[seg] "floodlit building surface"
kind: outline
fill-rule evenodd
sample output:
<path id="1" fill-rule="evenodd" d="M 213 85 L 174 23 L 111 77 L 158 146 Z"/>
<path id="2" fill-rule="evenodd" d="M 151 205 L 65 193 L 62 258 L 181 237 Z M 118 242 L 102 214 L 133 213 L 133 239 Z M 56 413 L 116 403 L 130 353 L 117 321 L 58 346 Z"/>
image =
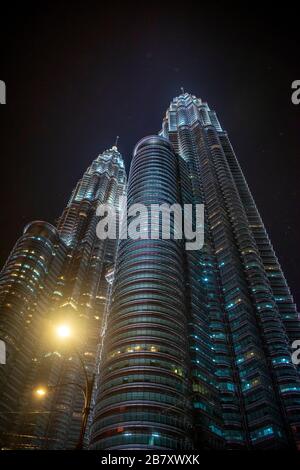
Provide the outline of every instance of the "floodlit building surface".
<path id="1" fill-rule="evenodd" d="M 83 401 L 79 385 L 83 385 L 83 375 L 75 351 L 75 346 L 83 358 L 88 376 L 97 374 L 84 446 L 91 449 L 158 449 L 177 450 L 210 449 L 261 449 L 300 448 L 300 375 L 291 359 L 292 343 L 300 338 L 299 317 L 286 281 L 226 132 L 207 103 L 184 91 L 170 103 L 159 134 L 140 139 L 135 148 L 127 187 L 123 161 L 116 145 L 96 158 L 78 183 L 56 227 L 39 221 L 28 224 L 7 260 L 0 277 L 0 338 L 6 345 L 6 364 L 0 368 L 0 439 L 2 449 L 74 449 L 78 440 L 82 413 Z M 204 246 L 197 250 L 188 250 L 185 239 L 162 239 L 162 220 L 155 220 L 160 237 L 150 238 L 150 220 L 146 218 L 146 236 L 138 239 L 102 240 L 97 237 L 96 228 L 99 218 L 95 212 L 100 203 L 109 203 L 119 210 L 119 198 L 126 192 L 128 207 L 142 203 L 148 208 L 153 204 L 204 204 Z M 59 342 L 52 333 L 55 325 L 69 325 L 73 335 L 71 341 Z M 42 400 L 34 399 L 32 391 L 36 384 L 55 386 Z M 171 217 L 171 234 L 176 229 Z"/>
<path id="2" fill-rule="evenodd" d="M 101 154 L 94 160 L 74 189 L 68 204 L 59 220 L 56 228 L 45 222 L 33 222 L 27 226 L 22 237 L 18 241 L 1 273 L 0 284 L 0 336 L 7 344 L 7 365 L 1 366 L 0 409 L 0 440 L 3 448 L 71 449 L 76 446 L 80 429 L 83 400 L 82 394 L 77 384 L 82 385 L 84 377 L 74 350 L 75 345 L 83 358 L 90 377 L 95 370 L 97 353 L 108 286 L 105 276 L 107 268 L 115 261 L 116 240 L 100 240 L 96 234 L 96 226 L 99 219 L 95 212 L 100 203 L 110 203 L 118 207 L 119 196 L 123 195 L 126 183 L 126 175 L 122 157 L 115 146 Z M 63 345 L 54 340 L 55 325 L 69 324 L 73 333 L 72 344 Z M 34 399 L 32 389 L 38 383 L 61 386 L 54 388 L 43 400 Z"/>
<path id="3" fill-rule="evenodd" d="M 182 240 L 120 240 L 111 307 L 109 315 L 90 442 L 91 449 L 139 449 L 152 448 L 184 450 L 189 449 L 259 449 L 299 447 L 300 417 L 300 389 L 299 374 L 291 360 L 291 343 L 300 336 L 300 325 L 297 312 L 287 284 L 227 134 L 222 128 L 215 113 L 206 103 L 186 92 L 172 101 L 164 119 L 160 135 L 143 138 L 135 148 L 128 184 L 128 204 L 139 203 L 149 204 L 174 203 L 205 204 L 205 244 L 201 250 L 186 250 Z"/>

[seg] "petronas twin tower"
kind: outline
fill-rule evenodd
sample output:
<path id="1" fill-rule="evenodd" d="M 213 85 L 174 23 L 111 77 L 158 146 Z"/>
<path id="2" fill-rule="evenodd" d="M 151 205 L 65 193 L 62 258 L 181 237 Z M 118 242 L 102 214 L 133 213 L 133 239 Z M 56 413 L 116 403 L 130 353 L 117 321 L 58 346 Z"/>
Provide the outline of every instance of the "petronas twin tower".
<path id="1" fill-rule="evenodd" d="M 83 402 L 80 390 L 84 380 L 73 346 L 65 347 L 49 338 L 52 326 L 62 321 L 71 323 L 76 333 L 76 349 L 83 361 L 87 378 L 95 377 L 84 440 L 86 449 L 158 449 L 181 450 L 206 449 L 265 449 L 300 448 L 300 375 L 291 358 L 293 340 L 300 340 L 300 320 L 286 281 L 226 132 L 222 128 L 214 111 L 205 102 L 183 91 L 170 105 L 159 134 L 143 138 L 135 147 L 128 182 L 122 158 L 116 145 L 96 158 L 78 183 L 56 227 L 41 221 L 29 223 L 13 249 L 1 273 L 0 282 L 0 338 L 6 345 L 6 364 L 0 366 L 0 441 L 3 449 L 70 449 L 75 447 L 79 434 Z M 204 246 L 199 250 L 186 251 L 185 240 L 145 239 L 100 240 L 96 234 L 97 208 L 100 203 L 111 203 L 119 210 L 119 197 L 127 194 L 127 204 L 204 204 Z M 38 383 L 54 389 L 45 399 L 36 401 L 31 391 Z"/>

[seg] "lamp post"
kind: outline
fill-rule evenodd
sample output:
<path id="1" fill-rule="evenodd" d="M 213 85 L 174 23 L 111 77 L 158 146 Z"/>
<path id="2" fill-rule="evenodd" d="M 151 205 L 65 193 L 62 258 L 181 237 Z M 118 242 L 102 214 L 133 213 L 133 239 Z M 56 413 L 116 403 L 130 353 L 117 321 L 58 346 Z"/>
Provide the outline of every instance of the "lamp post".
<path id="1" fill-rule="evenodd" d="M 91 401 L 95 378 L 95 374 L 93 374 L 91 378 L 89 378 L 84 361 L 81 355 L 73 345 L 72 348 L 76 354 L 83 371 L 85 381 L 84 386 L 79 383 L 75 382 L 69 382 L 57 384 L 53 386 L 41 387 L 37 387 L 34 391 L 35 395 L 39 398 L 43 398 L 47 395 L 47 391 L 54 390 L 60 388 L 64 386 L 72 385 L 78 387 L 83 394 L 84 400 L 84 404 L 82 409 L 81 424 L 79 439 L 75 449 L 79 450 L 83 448 L 84 438 L 86 430 L 89 415 L 91 407 Z M 57 336 L 63 339 L 69 338 L 73 335 L 71 329 L 68 325 L 59 325 L 56 329 Z"/>

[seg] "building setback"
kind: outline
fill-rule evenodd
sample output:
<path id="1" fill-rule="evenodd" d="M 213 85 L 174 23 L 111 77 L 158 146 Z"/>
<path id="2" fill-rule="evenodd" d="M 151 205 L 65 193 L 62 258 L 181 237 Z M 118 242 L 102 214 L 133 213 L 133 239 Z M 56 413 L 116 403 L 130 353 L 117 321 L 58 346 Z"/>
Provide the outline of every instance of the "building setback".
<path id="1" fill-rule="evenodd" d="M 72 344 L 63 348 L 51 338 L 51 328 L 57 323 L 71 323 L 75 333 L 74 344 L 84 359 L 89 377 L 94 373 L 108 285 L 105 278 L 106 271 L 115 260 L 116 240 L 99 240 L 96 234 L 96 226 L 99 219 L 95 212 L 100 203 L 111 203 L 118 209 L 118 200 L 124 193 L 126 185 L 126 175 L 122 157 L 115 146 L 96 157 L 76 186 L 66 207 L 55 228 L 46 223 L 36 222 L 28 225 L 23 236 L 17 243 L 1 273 L 0 282 L 0 337 L 6 342 L 8 350 L 7 365 L 1 366 L 0 415 L 1 445 L 5 448 L 71 449 L 76 447 L 79 435 L 83 399 L 79 388 L 69 382 L 83 383 L 84 378 Z M 62 384 L 51 392 L 48 397 L 39 402 L 32 398 L 32 386 L 40 383 L 50 385 Z"/>
<path id="2" fill-rule="evenodd" d="M 214 111 L 204 102 L 192 95 L 184 93 L 170 103 L 159 136 L 144 137 L 135 147 L 128 184 L 128 205 L 135 203 L 149 204 L 176 203 L 205 204 L 205 244 L 201 250 L 186 251 L 182 240 L 120 240 L 100 370 L 99 383 L 91 431 L 90 449 L 128 449 L 154 448 L 184 450 L 192 448 L 203 449 L 258 449 L 300 447 L 300 389 L 299 372 L 291 360 L 291 346 L 293 341 L 300 338 L 300 322 L 290 291 L 227 134 L 222 128 Z"/>
<path id="3" fill-rule="evenodd" d="M 204 245 L 200 250 L 186 250 L 186 239 L 162 239 L 162 220 L 156 221 L 161 237 L 150 239 L 150 222 L 146 218 L 147 238 L 121 239 L 117 248 L 116 240 L 97 238 L 96 229 L 99 218 L 96 213 L 99 203 L 109 203 L 119 210 L 119 197 L 126 193 L 126 176 L 122 157 L 115 146 L 99 155 L 92 163 L 76 186 L 56 226 L 40 221 L 29 223 L 17 242 L 0 274 L 0 339 L 5 342 L 7 351 L 6 365 L 0 365 L 0 444 L 2 449 L 74 449 L 78 440 L 83 402 L 79 386 L 84 382 L 74 345 L 85 361 L 88 377 L 97 372 L 86 442 L 91 449 L 261 449 L 300 448 L 300 372 L 291 360 L 292 342 L 300 339 L 300 321 L 292 296 L 227 134 L 220 125 L 216 113 L 201 99 L 184 92 L 170 103 L 159 134 L 140 139 L 134 150 L 127 193 L 129 207 L 135 204 L 205 204 Z M 53 339 L 53 327 L 62 323 L 72 324 L 75 339 L 63 346 Z M 32 389 L 36 384 L 59 385 L 42 400 L 34 400 Z"/>

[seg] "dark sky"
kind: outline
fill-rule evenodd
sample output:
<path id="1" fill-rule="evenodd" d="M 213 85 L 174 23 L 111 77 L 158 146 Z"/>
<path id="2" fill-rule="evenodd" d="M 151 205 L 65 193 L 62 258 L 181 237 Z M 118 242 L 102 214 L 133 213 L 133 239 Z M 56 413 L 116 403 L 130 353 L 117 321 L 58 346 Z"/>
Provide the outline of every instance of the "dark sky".
<path id="1" fill-rule="evenodd" d="M 223 126 L 228 132 L 299 306 L 298 266 L 300 262 L 299 235 L 300 107 L 291 103 L 291 82 L 300 78 L 299 56 L 300 16 L 290 2 L 284 10 L 276 5 L 264 8 L 264 3 L 242 2 L 243 10 L 231 7 L 229 2 L 181 2 L 116 2 L 84 2 L 24 2 L 24 6 L 10 2 L 10 9 L 1 5 L 0 79 L 7 84 L 7 104 L 0 107 L 1 202 L 1 229 L 0 261 L 2 265 L 25 224 L 32 219 L 56 220 L 67 201 L 73 187 L 91 161 L 104 149 L 112 146 L 116 135 L 120 135 L 119 149 L 123 153 L 128 168 L 134 144 L 143 136 L 159 130 L 164 113 L 172 98 L 180 93 L 180 87 L 206 100 L 217 112 Z"/>

